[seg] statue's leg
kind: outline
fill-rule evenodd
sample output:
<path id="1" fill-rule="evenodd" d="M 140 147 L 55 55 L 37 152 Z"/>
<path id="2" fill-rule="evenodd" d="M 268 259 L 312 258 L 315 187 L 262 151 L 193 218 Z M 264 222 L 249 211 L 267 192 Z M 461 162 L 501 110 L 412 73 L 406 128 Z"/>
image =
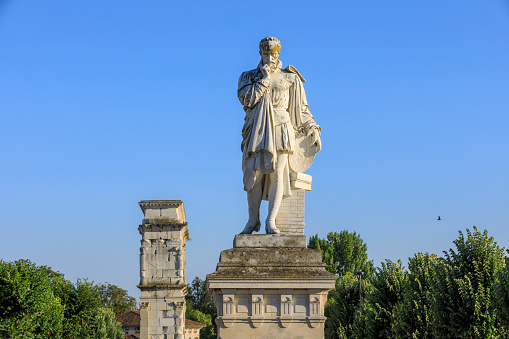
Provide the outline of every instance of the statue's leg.
<path id="1" fill-rule="evenodd" d="M 278 234 L 281 232 L 277 229 L 275 220 L 279 210 L 282 201 L 284 190 L 284 173 L 285 167 L 288 163 L 288 153 L 278 152 L 276 165 L 276 169 L 270 176 L 269 201 L 269 208 L 268 215 L 266 221 L 266 234 Z"/>
<path id="2" fill-rule="evenodd" d="M 247 192 L 248 208 L 249 218 L 247 223 L 244 229 L 240 234 L 250 234 L 254 231 L 260 231 L 260 220 L 259 215 L 260 205 L 262 200 L 263 184 L 262 186 L 263 178 L 262 174 L 255 177 L 255 182 L 251 190 Z"/>

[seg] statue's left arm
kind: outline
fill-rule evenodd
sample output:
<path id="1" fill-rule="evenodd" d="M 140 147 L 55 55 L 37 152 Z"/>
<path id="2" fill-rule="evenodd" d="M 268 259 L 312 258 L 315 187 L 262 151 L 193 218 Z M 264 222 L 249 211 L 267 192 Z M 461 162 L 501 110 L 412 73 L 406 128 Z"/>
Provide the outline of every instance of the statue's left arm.
<path id="1" fill-rule="evenodd" d="M 294 80 L 292 86 L 293 90 L 290 99 L 290 104 L 289 108 L 294 125 L 297 129 L 302 131 L 307 135 L 312 134 L 313 137 L 310 145 L 315 145 L 318 153 L 321 149 L 321 141 L 320 139 L 321 129 L 310 112 L 300 74 L 298 75 L 294 75 Z"/>
<path id="2" fill-rule="evenodd" d="M 319 125 L 317 125 L 313 116 L 310 112 L 303 86 L 302 82 L 299 81 L 298 86 L 302 87 L 301 88 L 300 90 L 302 94 L 301 97 L 301 128 L 303 128 L 307 134 L 313 130 L 314 129 L 316 129 L 320 134 L 321 129 Z"/>

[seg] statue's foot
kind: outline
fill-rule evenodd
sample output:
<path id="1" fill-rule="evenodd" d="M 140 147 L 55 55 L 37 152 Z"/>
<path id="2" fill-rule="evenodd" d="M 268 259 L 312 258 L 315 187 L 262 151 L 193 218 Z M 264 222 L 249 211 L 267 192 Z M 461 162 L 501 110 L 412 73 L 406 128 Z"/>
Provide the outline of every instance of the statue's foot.
<path id="1" fill-rule="evenodd" d="M 275 222 L 276 221 L 271 220 L 267 220 L 265 226 L 266 234 L 280 234 L 280 230 L 276 227 Z"/>
<path id="2" fill-rule="evenodd" d="M 253 231 L 258 232 L 260 229 L 261 224 L 259 220 L 251 221 L 249 220 L 246 225 L 244 229 L 240 234 L 252 234 Z"/>

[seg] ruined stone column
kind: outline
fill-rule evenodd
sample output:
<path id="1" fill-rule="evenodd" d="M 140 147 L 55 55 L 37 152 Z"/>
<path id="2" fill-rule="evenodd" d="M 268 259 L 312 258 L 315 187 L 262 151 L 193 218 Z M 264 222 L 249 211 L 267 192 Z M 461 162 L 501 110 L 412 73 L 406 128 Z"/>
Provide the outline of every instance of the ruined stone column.
<path id="1" fill-rule="evenodd" d="M 186 272 L 186 255 L 185 244 L 189 237 L 183 202 L 179 200 L 149 200 L 138 202 L 144 214 L 143 222 L 139 227 L 139 231 L 142 236 L 140 251 L 140 283 L 137 287 L 141 289 L 140 305 L 140 339 L 184 339 L 185 310 Z"/>

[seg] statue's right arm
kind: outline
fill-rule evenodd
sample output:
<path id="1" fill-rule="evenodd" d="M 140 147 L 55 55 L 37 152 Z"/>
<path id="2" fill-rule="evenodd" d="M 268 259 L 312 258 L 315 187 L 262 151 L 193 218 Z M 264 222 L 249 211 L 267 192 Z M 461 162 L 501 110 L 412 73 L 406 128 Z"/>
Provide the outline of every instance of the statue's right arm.
<path id="1" fill-rule="evenodd" d="M 269 87 L 270 80 L 267 78 L 255 78 L 256 72 L 250 71 L 242 73 L 239 79 L 238 88 L 238 97 L 241 103 L 246 109 L 250 109 L 254 107 L 260 100 Z"/>

